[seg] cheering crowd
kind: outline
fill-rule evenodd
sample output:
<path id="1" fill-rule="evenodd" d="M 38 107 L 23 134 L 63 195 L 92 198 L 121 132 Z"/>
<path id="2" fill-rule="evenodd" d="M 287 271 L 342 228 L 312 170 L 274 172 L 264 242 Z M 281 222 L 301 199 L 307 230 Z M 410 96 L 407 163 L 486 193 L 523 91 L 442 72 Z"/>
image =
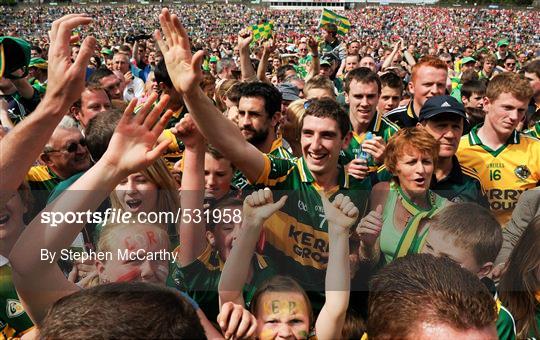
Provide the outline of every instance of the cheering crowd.
<path id="1" fill-rule="evenodd" d="M 540 100 L 540 23 L 536 11 L 394 7 L 367 7 L 343 12 L 353 25 L 346 35 L 338 35 L 339 22 L 318 23 L 318 12 L 274 10 L 238 5 L 125 6 L 3 8 L 0 43 L 0 193 L 0 323 L 2 338 L 166 338 L 415 339 L 419 338 L 512 339 L 540 338 Z M 273 27 L 259 35 L 255 25 L 270 22 Z"/>

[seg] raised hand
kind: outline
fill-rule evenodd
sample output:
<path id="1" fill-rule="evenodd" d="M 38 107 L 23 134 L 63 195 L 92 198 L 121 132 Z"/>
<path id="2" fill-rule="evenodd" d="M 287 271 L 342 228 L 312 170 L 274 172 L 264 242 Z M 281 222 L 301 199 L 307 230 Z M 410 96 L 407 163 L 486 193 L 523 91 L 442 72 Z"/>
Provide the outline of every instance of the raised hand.
<path id="1" fill-rule="evenodd" d="M 271 38 L 269 39 L 263 43 L 263 47 L 265 51 L 269 54 L 273 53 L 277 48 L 277 44 L 274 38 Z"/>
<path id="2" fill-rule="evenodd" d="M 250 30 L 244 29 L 239 32 L 238 37 L 238 45 L 239 49 L 244 49 L 249 48 L 249 44 L 252 42 L 253 36 L 253 32 Z"/>
<path id="3" fill-rule="evenodd" d="M 136 99 L 132 100 L 124 112 L 115 130 L 108 147 L 101 160 L 121 171 L 126 176 L 147 167 L 155 161 L 168 147 L 169 141 L 165 140 L 155 146 L 157 140 L 173 112 L 169 109 L 160 119 L 160 115 L 166 106 L 169 99 L 168 95 L 162 95 L 161 99 L 152 109 L 152 105 L 156 102 L 158 95 L 154 92 L 135 116 L 133 114 L 137 101 Z"/>
<path id="4" fill-rule="evenodd" d="M 45 99 L 50 99 L 61 100 L 54 103 L 67 109 L 70 106 L 79 98 L 84 88 L 86 69 L 90 58 L 94 51 L 96 46 L 96 42 L 95 38 L 90 36 L 85 38 L 82 43 L 76 60 L 72 63 L 70 45 L 71 33 L 74 28 L 81 25 L 89 25 L 93 20 L 88 16 L 84 14 L 69 14 L 53 22 L 51 29 L 49 32 L 50 44 L 48 58 L 48 83 Z"/>
<path id="5" fill-rule="evenodd" d="M 186 114 L 175 126 L 171 131 L 175 135 L 182 140 L 186 148 L 192 148 L 200 145 L 205 143 L 205 140 L 195 123 L 189 114 Z"/>
<path id="6" fill-rule="evenodd" d="M 159 16 L 161 27 L 166 40 L 163 40 L 160 32 L 156 30 L 154 35 L 159 47 L 163 54 L 169 75 L 174 86 L 177 91 L 183 93 L 189 93 L 199 88 L 203 75 L 201 66 L 203 62 L 204 51 L 201 50 L 192 55 L 189 38 L 185 29 L 180 22 L 179 18 L 175 14 L 171 15 L 168 9 L 164 8 Z"/>
<path id="7" fill-rule="evenodd" d="M 230 302 L 226 302 L 222 307 L 217 319 L 219 325 L 224 335 L 225 339 L 245 339 L 253 337 L 257 327 L 257 320 L 252 314 L 241 305 Z"/>
<path id="8" fill-rule="evenodd" d="M 312 53 L 317 54 L 318 52 L 318 43 L 316 39 L 312 36 L 311 35 L 308 39 L 308 43 L 307 43 L 309 48 Z"/>
<path id="9" fill-rule="evenodd" d="M 259 226 L 274 213 L 283 207 L 288 196 L 281 197 L 280 200 L 274 203 L 272 191 L 268 188 L 264 188 L 254 192 L 245 198 L 243 206 L 243 219 L 250 225 L 255 226 Z"/>
<path id="10" fill-rule="evenodd" d="M 329 232 L 335 231 L 340 232 L 348 232 L 350 227 L 352 226 L 357 219 L 359 211 L 349 197 L 339 193 L 331 203 L 322 191 L 320 194 L 326 218 L 328 222 Z"/>
<path id="11" fill-rule="evenodd" d="M 375 246 L 376 241 L 380 234 L 382 229 L 383 223 L 383 219 L 382 214 L 383 210 L 382 205 L 378 205 L 375 210 L 371 212 L 363 218 L 361 220 L 357 227 L 356 231 L 360 239 L 366 246 L 371 247 Z"/>

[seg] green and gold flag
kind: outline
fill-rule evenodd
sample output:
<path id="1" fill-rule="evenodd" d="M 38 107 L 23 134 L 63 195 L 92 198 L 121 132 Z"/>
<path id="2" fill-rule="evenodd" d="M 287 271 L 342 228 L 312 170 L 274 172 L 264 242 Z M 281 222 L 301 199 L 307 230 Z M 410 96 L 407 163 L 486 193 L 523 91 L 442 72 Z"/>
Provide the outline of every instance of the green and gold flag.
<path id="1" fill-rule="evenodd" d="M 271 20 L 270 22 L 262 23 L 263 24 L 254 25 L 248 28 L 248 29 L 252 30 L 253 34 L 253 41 L 255 41 L 263 39 L 267 39 L 271 37 L 273 29 L 273 23 Z"/>
<path id="2" fill-rule="evenodd" d="M 326 24 L 332 23 L 336 25 L 337 27 L 338 34 L 343 35 L 347 34 L 351 27 L 351 22 L 347 17 L 339 15 L 332 11 L 325 8 L 322 12 L 319 24 L 319 28 Z"/>

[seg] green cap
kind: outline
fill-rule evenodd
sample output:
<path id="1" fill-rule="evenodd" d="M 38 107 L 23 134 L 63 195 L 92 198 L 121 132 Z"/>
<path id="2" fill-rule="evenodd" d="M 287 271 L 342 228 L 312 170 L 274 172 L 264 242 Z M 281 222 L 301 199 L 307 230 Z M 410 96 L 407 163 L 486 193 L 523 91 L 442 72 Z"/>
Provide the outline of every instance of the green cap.
<path id="1" fill-rule="evenodd" d="M 31 58 L 31 59 L 28 66 L 30 67 L 34 67 L 42 69 L 47 69 L 48 65 L 48 62 L 42 58 Z"/>
<path id="2" fill-rule="evenodd" d="M 6 36 L 2 36 L 0 39 L 0 77 L 5 77 L 11 79 L 16 79 L 24 77 L 28 74 L 28 66 L 30 59 L 30 55 L 31 45 L 25 40 L 18 38 Z M 19 77 L 10 74 L 15 71 L 24 67 L 24 74 Z"/>
<path id="3" fill-rule="evenodd" d="M 113 53 L 114 52 L 110 49 L 104 48 L 102 48 L 101 53 L 107 55 L 112 55 Z"/>
<path id="4" fill-rule="evenodd" d="M 218 62 L 218 58 L 215 56 L 211 56 L 209 62 Z"/>
<path id="5" fill-rule="evenodd" d="M 466 57 L 462 59 L 462 64 L 464 64 L 472 62 L 476 62 L 476 60 L 472 57 Z"/>
<path id="6" fill-rule="evenodd" d="M 507 46 L 509 45 L 509 41 L 506 39 L 502 39 L 497 42 L 497 47 L 503 46 Z"/>

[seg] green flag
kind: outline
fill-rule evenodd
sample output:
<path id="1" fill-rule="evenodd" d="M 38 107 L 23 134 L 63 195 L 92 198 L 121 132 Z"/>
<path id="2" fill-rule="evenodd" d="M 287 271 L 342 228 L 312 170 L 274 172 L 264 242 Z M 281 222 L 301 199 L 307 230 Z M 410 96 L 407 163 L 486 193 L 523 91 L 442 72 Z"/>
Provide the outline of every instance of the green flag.
<path id="1" fill-rule="evenodd" d="M 253 41 L 255 41 L 263 39 L 267 39 L 271 37 L 273 29 L 273 23 L 271 20 L 270 22 L 262 23 L 263 24 L 254 25 L 248 28 L 248 29 L 252 30 L 253 34 Z"/>
<path id="2" fill-rule="evenodd" d="M 349 19 L 334 12 L 325 8 L 322 13 L 319 24 L 319 28 L 326 24 L 332 23 L 337 26 L 338 34 L 342 35 L 346 35 L 350 29 L 351 23 Z"/>

